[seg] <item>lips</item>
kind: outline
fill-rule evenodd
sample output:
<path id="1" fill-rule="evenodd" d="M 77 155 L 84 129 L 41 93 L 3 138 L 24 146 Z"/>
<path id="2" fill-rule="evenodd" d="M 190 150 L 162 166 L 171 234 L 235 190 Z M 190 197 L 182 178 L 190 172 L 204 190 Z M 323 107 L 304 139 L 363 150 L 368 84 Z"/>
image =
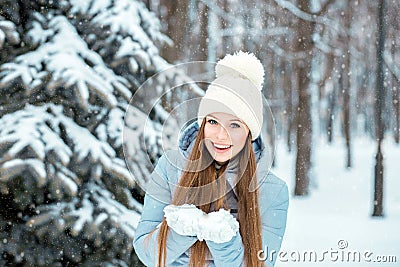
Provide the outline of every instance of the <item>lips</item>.
<path id="1" fill-rule="evenodd" d="M 228 151 L 232 146 L 233 145 L 225 144 L 220 144 L 212 143 L 214 148 L 216 151 L 221 153 L 224 152 Z"/>

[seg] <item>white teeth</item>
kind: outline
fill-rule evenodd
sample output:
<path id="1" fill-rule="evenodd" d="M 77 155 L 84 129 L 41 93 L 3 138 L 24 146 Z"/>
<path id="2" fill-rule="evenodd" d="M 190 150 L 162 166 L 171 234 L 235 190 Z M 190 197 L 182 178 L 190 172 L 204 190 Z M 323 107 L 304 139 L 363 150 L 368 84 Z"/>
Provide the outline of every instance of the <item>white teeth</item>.
<path id="1" fill-rule="evenodd" d="M 214 144 L 215 147 L 223 149 L 231 147 L 229 146 L 231 145 L 226 146 Z"/>

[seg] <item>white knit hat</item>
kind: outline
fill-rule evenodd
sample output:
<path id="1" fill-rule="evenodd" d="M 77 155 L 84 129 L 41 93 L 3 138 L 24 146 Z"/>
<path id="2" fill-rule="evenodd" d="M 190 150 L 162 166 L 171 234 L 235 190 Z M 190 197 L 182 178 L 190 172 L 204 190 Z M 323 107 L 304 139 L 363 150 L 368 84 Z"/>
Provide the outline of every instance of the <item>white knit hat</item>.
<path id="1" fill-rule="evenodd" d="M 222 112 L 234 115 L 244 121 L 249 128 L 253 141 L 260 135 L 262 126 L 263 114 L 262 88 L 264 73 L 264 69 L 260 61 L 251 53 L 247 53 L 240 51 L 232 55 L 228 55 L 218 61 L 215 69 L 216 73 L 216 78 L 208 87 L 205 94 L 201 100 L 198 112 L 198 124 L 201 125 L 203 118 L 209 114 L 216 112 Z"/>

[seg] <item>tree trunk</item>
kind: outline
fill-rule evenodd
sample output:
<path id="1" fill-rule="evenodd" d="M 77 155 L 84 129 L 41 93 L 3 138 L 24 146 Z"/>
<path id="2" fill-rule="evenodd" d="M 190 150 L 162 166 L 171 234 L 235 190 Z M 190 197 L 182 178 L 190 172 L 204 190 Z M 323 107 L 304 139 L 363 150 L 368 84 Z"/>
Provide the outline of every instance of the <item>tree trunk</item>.
<path id="1" fill-rule="evenodd" d="M 346 163 L 347 168 L 350 168 L 352 165 L 351 150 L 351 131 L 350 124 L 351 126 L 350 107 L 350 47 L 350 37 L 347 33 L 344 38 L 344 59 L 342 67 L 342 80 L 343 104 L 343 121 L 344 131 L 346 142 L 346 150 L 347 154 Z M 345 16 L 344 20 L 345 25 L 345 29 L 350 33 L 351 26 L 352 4 L 347 2 L 346 1 Z"/>
<path id="2" fill-rule="evenodd" d="M 324 72 L 320 81 L 318 85 L 319 87 L 319 102 L 323 97 L 327 97 L 328 105 L 326 113 L 327 115 L 321 118 L 321 115 L 318 116 L 323 123 L 323 127 L 325 128 L 326 132 L 325 131 L 329 143 L 333 142 L 332 141 L 332 136 L 331 132 L 332 128 L 333 118 L 335 104 L 335 100 L 333 92 L 334 92 L 333 87 L 333 81 L 332 77 L 334 69 L 335 56 L 333 52 L 326 55 L 326 63 Z M 327 84 L 329 84 L 332 86 L 331 91 L 328 91 Z M 325 93 L 323 96 L 323 91 Z"/>
<path id="3" fill-rule="evenodd" d="M 332 84 L 333 87 L 331 91 L 329 93 L 329 103 L 327 123 L 327 132 L 328 142 L 331 144 L 333 141 L 333 128 L 335 112 L 336 102 L 336 87 L 333 85 Z"/>
<path id="4" fill-rule="evenodd" d="M 207 5 L 205 4 L 201 4 L 199 8 L 200 29 L 200 33 L 198 37 L 198 47 L 193 52 L 195 55 L 195 60 L 207 60 L 207 51 L 208 45 L 207 41 L 209 36 L 208 35 L 208 15 L 209 9 Z"/>
<path id="5" fill-rule="evenodd" d="M 162 0 L 160 5 L 166 9 L 165 14 L 161 14 L 161 20 L 167 25 L 166 34 L 171 38 L 173 42 L 173 46 L 164 46 L 161 50 L 161 54 L 167 61 L 172 63 L 182 60 L 184 55 L 183 51 L 185 47 L 185 35 L 189 32 L 188 27 L 188 0 L 178 0 L 174 1 L 166 0 Z M 179 25 L 179 27 L 176 26 Z"/>
<path id="6" fill-rule="evenodd" d="M 372 216 L 383 216 L 383 171 L 383 157 L 381 145 L 384 137 L 384 125 L 382 119 L 382 113 L 384 97 L 384 80 L 383 57 L 385 42 L 385 20 L 384 16 L 385 4 L 385 0 L 380 0 L 378 8 L 379 9 L 378 16 L 378 34 L 377 57 L 377 81 L 375 98 L 376 110 L 376 134 L 378 142 L 377 152 L 376 156 L 375 175 L 375 180 L 374 203 L 373 201 L 374 208 Z"/>
<path id="7" fill-rule="evenodd" d="M 297 32 L 295 47 L 296 52 L 303 52 L 303 58 L 297 60 L 296 71 L 299 89 L 297 115 L 297 144 L 296 167 L 296 172 L 295 195 L 307 195 L 309 187 L 310 175 L 309 171 L 311 167 L 311 146 L 312 128 L 311 111 L 310 80 L 311 62 L 313 46 L 312 39 L 311 39 L 314 29 L 315 23 L 303 20 L 299 20 Z M 298 7 L 307 13 L 311 13 L 308 0 L 298 0 Z"/>
<path id="8" fill-rule="evenodd" d="M 394 137 L 396 144 L 399 144 L 400 138 L 400 94 L 399 96 L 400 91 L 399 86 L 400 88 L 400 83 L 399 81 L 395 76 L 393 81 L 394 83 L 395 90 L 393 93 L 393 102 L 395 113 L 394 111 L 395 122 L 394 133 Z"/>
<path id="9" fill-rule="evenodd" d="M 400 82 L 396 75 L 392 74 L 392 97 L 394 121 L 394 125 L 393 129 L 394 133 L 394 140 L 398 145 L 400 141 L 400 129 L 399 131 L 400 125 L 400 100 L 399 96 L 400 90 L 399 91 Z M 391 53 L 393 61 L 395 60 L 396 48 L 396 42 L 394 38 L 393 39 L 391 43 Z M 399 24 L 398 27 L 400 26 Z"/>
<path id="10" fill-rule="evenodd" d="M 222 50 L 230 50 L 227 48 L 231 48 L 233 46 L 232 37 L 230 36 L 224 35 L 223 37 L 222 35 L 221 44 Z M 226 31 L 230 26 L 230 24 L 228 20 L 227 22 L 223 16 L 220 17 L 221 23 L 221 31 L 225 33 L 226 35 Z M 229 0 L 221 0 L 221 5 L 224 12 L 228 13 L 230 9 Z"/>
<path id="11" fill-rule="evenodd" d="M 286 62 L 285 65 L 285 72 L 283 76 L 284 78 L 283 85 L 283 89 L 286 94 L 285 98 L 286 100 L 286 109 L 285 107 L 286 115 L 286 120 L 287 124 L 286 126 L 287 134 L 286 132 L 287 142 L 287 147 L 289 152 L 293 151 L 292 150 L 292 136 L 294 120 L 294 116 L 295 112 L 293 109 L 293 94 L 292 81 L 291 76 L 293 75 L 292 72 L 292 66 L 291 62 Z"/>

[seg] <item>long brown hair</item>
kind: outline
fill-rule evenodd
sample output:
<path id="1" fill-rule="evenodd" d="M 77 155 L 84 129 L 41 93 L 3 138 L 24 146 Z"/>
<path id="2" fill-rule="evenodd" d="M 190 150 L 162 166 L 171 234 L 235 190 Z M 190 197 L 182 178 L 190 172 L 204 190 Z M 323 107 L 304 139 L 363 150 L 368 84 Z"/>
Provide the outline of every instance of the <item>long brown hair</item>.
<path id="1" fill-rule="evenodd" d="M 217 173 L 214 163 L 204 168 L 199 166 L 209 161 L 211 156 L 203 143 L 204 135 L 205 118 L 203 120 L 199 130 L 187 165 L 183 173 L 178 186 L 172 199 L 172 204 L 176 205 L 189 204 L 194 204 L 200 209 L 209 214 L 211 207 L 215 210 L 222 208 L 228 209 L 225 202 L 226 186 L 226 180 L 224 176 L 216 183 Z M 262 235 L 260 213 L 258 203 L 258 190 L 249 193 L 249 186 L 252 179 L 256 174 L 256 162 L 254 153 L 251 142 L 251 136 L 249 133 L 245 146 L 237 156 L 239 156 L 238 174 L 242 173 L 242 177 L 237 177 L 236 191 L 238 199 L 238 212 L 239 230 L 241 235 L 244 248 L 244 258 L 245 266 L 250 267 L 257 266 L 264 266 L 263 262 L 258 260 L 257 252 L 262 249 Z M 190 261 L 189 266 L 194 267 L 201 267 L 205 266 L 206 256 L 210 253 L 205 241 L 198 241 L 194 243 L 190 249 Z M 169 229 L 165 218 L 160 227 L 158 238 L 158 267 L 166 267 L 166 254 L 167 238 Z M 218 172 L 219 175 L 225 175 L 227 164 L 224 164 Z M 199 168 L 200 167 L 200 171 L 193 171 Z M 195 204 L 200 202 L 200 206 Z"/>

